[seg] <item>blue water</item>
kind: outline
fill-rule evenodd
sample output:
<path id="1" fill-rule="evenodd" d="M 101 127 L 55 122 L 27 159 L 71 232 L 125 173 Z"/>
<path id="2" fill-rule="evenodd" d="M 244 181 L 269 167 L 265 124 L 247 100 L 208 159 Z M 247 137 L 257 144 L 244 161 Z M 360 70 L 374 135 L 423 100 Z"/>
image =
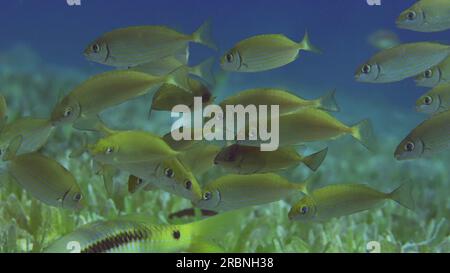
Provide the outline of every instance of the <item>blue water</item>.
<path id="1" fill-rule="evenodd" d="M 24 44 L 36 51 L 46 63 L 63 67 L 76 68 L 92 74 L 108 68 L 99 64 L 91 63 L 84 59 L 82 52 L 87 44 L 103 33 L 116 28 L 137 25 L 166 25 L 187 33 L 192 33 L 207 19 L 212 19 L 214 38 L 220 49 L 218 53 L 198 45 L 192 45 L 190 62 L 194 64 L 213 54 L 218 57 L 237 42 L 253 35 L 267 33 L 282 33 L 294 40 L 300 41 L 307 29 L 312 42 L 324 52 L 320 55 L 302 52 L 298 60 L 282 68 L 261 73 L 239 74 L 230 74 L 224 95 L 250 87 L 286 87 L 306 97 L 313 98 L 333 88 L 337 89 L 339 102 L 346 114 L 363 111 L 351 123 L 365 116 L 372 117 L 379 130 L 387 120 L 382 116 L 382 110 L 388 107 L 411 116 L 411 125 L 422 119 L 413 109 L 414 101 L 427 90 L 416 86 L 412 80 L 383 85 L 358 83 L 353 80 L 353 75 L 357 67 L 377 51 L 367 41 L 367 37 L 375 31 L 382 29 L 394 30 L 403 42 L 408 42 L 428 40 L 445 42 L 448 38 L 450 31 L 435 33 L 421 33 L 397 29 L 395 25 L 395 19 L 402 11 L 413 4 L 415 0 L 389 1 L 383 0 L 381 6 L 369 6 L 365 0 L 343 1 L 320 0 L 242 1 L 235 0 L 223 1 L 185 0 L 154 1 L 136 0 L 132 1 L 110 0 L 81 0 L 81 6 L 69 6 L 65 0 L 41 1 L 22 0 L 3 2 L 0 12 L 0 50 L 9 48 L 17 44 Z M 407 132 L 408 124 L 403 132 Z"/>
<path id="2" fill-rule="evenodd" d="M 65 0 L 41 1 L 23 0 L 19 1 L 3 1 L 0 13 L 0 49 L 4 49 L 18 43 L 26 44 L 38 52 L 45 62 L 63 66 L 78 67 L 92 72 L 105 67 L 87 62 L 81 53 L 88 43 L 103 33 L 119 27 L 147 24 L 169 25 L 186 33 L 191 33 L 207 19 L 211 19 L 213 23 L 214 38 L 220 48 L 220 52 L 214 52 L 194 44 L 191 56 L 194 63 L 211 54 L 219 55 L 240 40 L 256 34 L 269 33 L 282 33 L 295 40 L 300 40 L 307 28 L 313 43 L 324 51 L 322 55 L 303 53 L 298 61 L 279 69 L 256 74 L 232 75 L 230 81 L 237 80 L 243 86 L 251 85 L 256 82 L 260 84 L 273 86 L 299 84 L 303 86 L 313 86 L 319 90 L 326 90 L 336 87 L 340 93 L 344 92 L 356 100 L 376 99 L 382 97 L 388 102 L 410 110 L 415 100 L 424 90 L 415 86 L 413 81 L 405 81 L 398 83 L 383 85 L 373 85 L 357 83 L 353 80 L 353 74 L 356 68 L 376 51 L 367 42 L 368 35 L 379 29 L 395 30 L 403 42 L 426 40 L 441 41 L 448 39 L 450 31 L 430 34 L 396 29 L 395 19 L 401 11 L 413 4 L 415 0 L 389 1 L 383 0 L 381 6 L 368 6 L 365 0 L 341 1 L 322 0 L 242 1 L 235 0 L 219 1 L 189 0 L 150 1 L 140 0 L 129 1 L 111 0 L 81 0 L 81 6 L 69 6 Z M 233 86 L 232 90 L 239 90 L 239 86 Z"/>

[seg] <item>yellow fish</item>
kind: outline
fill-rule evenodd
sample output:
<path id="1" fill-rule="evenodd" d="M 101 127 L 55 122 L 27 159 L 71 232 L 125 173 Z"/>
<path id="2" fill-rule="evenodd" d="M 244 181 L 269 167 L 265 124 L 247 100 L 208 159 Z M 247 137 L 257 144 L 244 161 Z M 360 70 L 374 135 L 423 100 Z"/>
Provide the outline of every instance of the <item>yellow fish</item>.
<path id="1" fill-rule="evenodd" d="M 402 44 L 382 51 L 378 53 L 358 68 L 355 74 L 355 79 L 360 82 L 375 83 L 387 83 L 400 81 L 410 77 L 414 77 L 433 66 L 437 65 L 449 57 L 450 51 L 450 46 L 437 43 L 427 42 L 419 42 L 417 43 L 412 43 Z"/>
<path id="2" fill-rule="evenodd" d="M 319 53 L 321 51 L 311 44 L 307 33 L 306 32 L 303 40 L 299 43 L 293 41 L 284 35 L 280 34 L 269 34 L 254 36 L 244 40 L 238 43 L 221 58 L 221 66 L 223 70 L 235 72 L 256 72 L 265 71 L 281 67 L 295 61 L 299 56 L 299 52 L 302 50 Z"/>
<path id="3" fill-rule="evenodd" d="M 7 171 L 10 176 L 15 180 L 28 192 L 33 196 L 43 202 L 51 206 L 70 209 L 79 210 L 84 206 L 83 195 L 77 182 L 72 174 L 55 160 L 37 153 L 30 153 L 19 155 L 16 154 L 22 142 L 22 137 L 18 136 L 13 139 L 2 160 L 8 161 Z"/>
<path id="4" fill-rule="evenodd" d="M 263 174 L 239 175 L 232 174 L 223 176 L 209 183 L 204 187 L 202 199 L 194 205 L 200 208 L 205 209 L 218 210 L 223 211 L 264 204 L 275 202 L 283 199 L 294 193 L 302 192 L 306 192 L 307 183 L 292 183 L 277 174 L 269 173 Z"/>
<path id="5" fill-rule="evenodd" d="M 126 101 L 147 94 L 153 87 L 158 87 L 165 83 L 169 83 L 178 85 L 187 90 L 187 75 L 185 69 L 181 68 L 166 76 L 153 76 L 145 73 L 127 70 L 122 70 L 106 72 L 95 76 L 87 80 L 73 90 L 56 105 L 51 114 L 51 120 L 53 124 L 70 123 L 79 122 L 94 117 L 105 109 L 122 103 Z M 86 126 L 75 126 L 81 129 Z"/>
<path id="6" fill-rule="evenodd" d="M 450 29 L 450 0 L 420 0 L 412 6 L 406 10 L 402 12 L 397 19 L 396 23 L 399 28 L 411 30 L 421 32 L 436 32 L 445 30 Z"/>
<path id="7" fill-rule="evenodd" d="M 317 108 L 329 111 L 340 111 L 335 99 L 335 91 L 329 92 L 322 97 L 314 100 L 307 100 L 287 91 L 278 89 L 268 88 L 262 88 L 258 89 L 253 89 L 242 91 L 223 100 L 220 105 L 225 111 L 226 105 L 243 105 L 244 107 L 250 105 L 279 105 L 279 110 L 280 114 L 291 112 L 302 108 L 309 107 Z"/>
<path id="8" fill-rule="evenodd" d="M 419 86 L 430 87 L 434 87 L 441 84 L 450 83 L 450 57 L 446 59 L 443 62 L 438 65 L 431 68 L 418 75 L 415 79 L 417 85 Z"/>
<path id="9" fill-rule="evenodd" d="M 416 101 L 416 107 L 417 111 L 429 114 L 434 114 L 450 110 L 450 83 L 446 83 L 448 84 L 443 84 L 439 85 L 422 96 Z"/>
<path id="10" fill-rule="evenodd" d="M 103 164 L 114 164 L 135 163 L 153 161 L 160 161 L 164 159 L 177 156 L 179 153 L 175 151 L 160 137 L 149 132 L 139 131 L 119 131 L 98 140 L 97 143 L 88 146 L 89 152 L 95 159 Z"/>
<path id="11" fill-rule="evenodd" d="M 419 125 L 414 129 L 410 133 L 397 147 L 394 155 L 397 160 L 405 160 L 416 159 L 430 156 L 443 151 L 450 147 L 450 111 L 446 111 L 433 116 Z"/>
<path id="12" fill-rule="evenodd" d="M 247 146 L 236 144 L 223 148 L 217 155 L 214 160 L 214 163 L 229 171 L 239 174 L 244 174 L 261 173 L 274 172 L 287 169 L 303 163 L 304 164 L 313 171 L 316 171 L 322 163 L 326 156 L 328 149 L 328 147 L 316 153 L 304 157 L 299 154 L 294 147 L 281 147 L 274 151 L 261 151 L 259 147 Z"/>
<path id="13" fill-rule="evenodd" d="M 118 67 L 131 67 L 146 63 L 176 54 L 181 50 L 186 49 L 189 42 L 199 43 L 215 49 L 216 47 L 211 38 L 211 27 L 209 22 L 205 22 L 197 31 L 190 35 L 184 34 L 164 26 L 136 26 L 117 29 L 110 32 L 106 33 L 88 45 L 84 52 L 85 57 L 91 61 L 107 65 Z"/>
<path id="14" fill-rule="evenodd" d="M 289 212 L 288 216 L 290 220 L 307 221 L 325 221 L 337 217 L 345 216 L 363 211 L 368 210 L 382 203 L 386 200 L 393 200 L 405 207 L 412 210 L 414 209 L 414 201 L 411 195 L 411 190 L 408 184 L 404 184 L 390 193 L 383 193 L 362 184 L 338 184 L 324 187 L 316 190 L 304 197 L 293 206 Z"/>
<path id="15" fill-rule="evenodd" d="M 352 126 L 348 126 L 344 124 L 325 111 L 313 108 L 305 108 L 292 113 L 279 116 L 279 142 L 280 146 L 285 146 L 301 144 L 308 142 L 323 141 L 335 139 L 344 135 L 350 135 L 358 141 L 369 150 L 371 149 L 374 141 L 371 122 L 366 119 Z M 261 143 L 261 140 L 254 141 L 249 138 L 249 134 L 251 128 L 247 125 L 245 129 L 246 140 L 239 141 L 240 144 L 244 144 L 254 146 Z M 268 126 L 270 131 L 270 126 Z"/>
<path id="16" fill-rule="evenodd" d="M 100 221 L 94 222 L 83 226 L 51 243 L 44 251 L 48 253 L 68 253 L 74 251 L 80 253 L 150 253 L 159 252 L 163 253 L 174 252 L 197 252 L 201 253 L 210 252 L 224 252 L 221 248 L 216 245 L 218 239 L 223 239 L 226 234 L 234 230 L 237 225 L 237 220 L 242 218 L 245 215 L 240 215 L 233 212 L 214 216 L 198 221 L 185 224 L 169 225 L 156 225 L 151 223 L 146 215 L 140 215 L 122 216 L 112 220 Z M 73 242 L 78 242 L 74 246 Z M 70 248 L 73 244 L 74 248 Z"/>

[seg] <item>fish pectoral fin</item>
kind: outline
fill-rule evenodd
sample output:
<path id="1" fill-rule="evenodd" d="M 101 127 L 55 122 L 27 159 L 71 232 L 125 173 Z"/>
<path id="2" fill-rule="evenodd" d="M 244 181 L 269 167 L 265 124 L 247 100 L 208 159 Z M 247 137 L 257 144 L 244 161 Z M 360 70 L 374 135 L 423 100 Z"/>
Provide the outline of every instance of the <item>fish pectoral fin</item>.
<path id="1" fill-rule="evenodd" d="M 116 175 L 117 171 L 118 170 L 114 167 L 110 165 L 104 165 L 102 168 L 102 174 L 105 188 L 107 192 L 110 197 L 113 197 L 115 192 L 114 177 Z"/>

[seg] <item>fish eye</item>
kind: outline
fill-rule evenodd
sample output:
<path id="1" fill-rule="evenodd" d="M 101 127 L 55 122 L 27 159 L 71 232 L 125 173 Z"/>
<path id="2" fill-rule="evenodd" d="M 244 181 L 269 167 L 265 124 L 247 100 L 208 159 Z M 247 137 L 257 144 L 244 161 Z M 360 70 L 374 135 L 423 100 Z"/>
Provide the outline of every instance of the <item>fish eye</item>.
<path id="1" fill-rule="evenodd" d="M 211 199 L 212 195 L 211 192 L 205 192 L 203 195 L 203 200 L 207 200 L 206 201 Z"/>
<path id="2" fill-rule="evenodd" d="M 137 183 L 139 185 L 141 185 L 143 183 L 143 179 L 142 178 L 138 178 Z"/>
<path id="3" fill-rule="evenodd" d="M 371 66 L 368 64 L 367 64 L 363 66 L 361 70 L 364 74 L 366 74 L 370 73 L 371 69 Z"/>
<path id="4" fill-rule="evenodd" d="M 227 53 L 229 54 L 226 54 L 226 59 L 228 63 L 232 63 L 234 59 L 233 55 L 231 53 Z"/>
<path id="5" fill-rule="evenodd" d="M 167 167 L 164 171 L 165 176 L 169 178 L 173 178 L 174 176 L 174 171 L 172 169 L 168 168 Z"/>
<path id="6" fill-rule="evenodd" d="M 424 99 L 424 103 L 427 105 L 431 105 L 433 101 L 432 97 L 430 96 L 425 96 Z"/>
<path id="7" fill-rule="evenodd" d="M 411 21 L 416 19 L 417 15 L 415 11 L 409 11 L 407 14 L 407 19 Z"/>
<path id="8" fill-rule="evenodd" d="M 97 44 L 93 44 L 92 47 L 92 51 L 95 53 L 99 53 L 100 51 L 100 46 L 96 43 Z"/>
<path id="9" fill-rule="evenodd" d="M 79 202 L 82 198 L 83 197 L 81 193 L 76 193 L 73 198 L 73 199 L 75 202 Z"/>
<path id="10" fill-rule="evenodd" d="M 73 111 L 72 107 L 69 107 L 65 108 L 65 109 L 63 113 L 64 117 L 68 117 L 72 115 L 72 111 Z"/>
<path id="11" fill-rule="evenodd" d="M 303 206 L 301 209 L 301 211 L 300 211 L 302 215 L 305 215 L 308 211 L 308 207 L 307 206 Z"/>
<path id="12" fill-rule="evenodd" d="M 414 143 L 410 141 L 411 142 L 407 142 L 404 147 L 405 150 L 409 152 L 412 152 L 414 150 L 415 146 L 415 144 Z"/>
<path id="13" fill-rule="evenodd" d="M 433 72 L 430 68 L 430 70 L 428 70 L 424 72 L 424 76 L 427 78 L 431 78 L 433 76 Z"/>
<path id="14" fill-rule="evenodd" d="M 190 180 L 186 180 L 185 183 L 185 187 L 187 190 L 191 190 L 192 188 L 192 182 Z"/>
<path id="15" fill-rule="evenodd" d="M 105 151 L 106 154 L 109 154 L 113 153 L 114 150 L 113 147 L 107 147 Z"/>

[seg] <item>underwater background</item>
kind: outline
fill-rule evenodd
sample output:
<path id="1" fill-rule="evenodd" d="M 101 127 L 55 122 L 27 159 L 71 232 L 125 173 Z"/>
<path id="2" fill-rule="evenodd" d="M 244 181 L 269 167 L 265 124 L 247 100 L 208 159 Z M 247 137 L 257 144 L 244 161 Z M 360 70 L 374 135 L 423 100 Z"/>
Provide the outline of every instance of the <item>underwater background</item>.
<path id="1" fill-rule="evenodd" d="M 315 187 L 338 183 L 365 183 L 376 189 L 388 192 L 405 182 L 413 184 L 416 211 L 410 211 L 391 201 L 369 211 L 320 223 L 290 222 L 287 217 L 287 212 L 298 196 L 274 203 L 256 207 L 222 243 L 224 250 L 231 252 L 366 252 L 370 241 L 380 242 L 381 252 L 450 252 L 450 214 L 449 185 L 450 156 L 447 151 L 430 158 L 411 161 L 396 161 L 393 155 L 396 146 L 425 116 L 415 111 L 415 101 L 429 89 L 416 86 L 412 79 L 390 84 L 368 84 L 356 82 L 353 77 L 356 68 L 377 51 L 366 41 L 370 34 L 381 29 L 395 31 L 402 42 L 433 41 L 449 43 L 450 32 L 422 33 L 395 28 L 395 18 L 405 9 L 413 4 L 415 0 L 383 1 L 381 6 L 369 6 L 365 0 L 314 0 L 282 0 L 278 1 L 258 0 L 239 1 L 171 0 L 161 1 L 81 0 L 81 6 L 69 6 L 65 0 L 51 1 L 14 0 L 1 2 L 0 14 L 0 92 L 8 102 L 8 116 L 13 119 L 19 116 L 48 117 L 61 92 L 65 94 L 88 77 L 111 68 L 87 61 L 82 53 L 86 45 L 101 34 L 116 28 L 137 25 L 166 25 L 185 33 L 193 33 L 207 18 L 213 22 L 213 37 L 219 48 L 218 52 L 194 44 L 190 46 L 190 64 L 196 64 L 210 56 L 219 57 L 237 42 L 250 36 L 266 33 L 282 33 L 295 41 L 300 41 L 307 29 L 313 43 L 323 51 L 321 55 L 302 52 L 299 60 L 278 69 L 257 73 L 223 73 L 216 64 L 217 86 L 212 90 L 218 102 L 229 95 L 248 88 L 265 87 L 284 88 L 306 98 L 317 98 L 334 88 L 341 111 L 334 115 L 347 124 L 353 124 L 365 118 L 372 119 L 378 147 L 372 154 L 348 137 L 307 146 L 312 150 L 329 146 L 328 156 L 314 177 Z M 129 213 L 144 213 L 157 224 L 188 222 L 195 218 L 169 219 L 167 215 L 191 206 L 189 201 L 161 191 L 141 192 L 131 196 L 126 193 L 126 174 L 116 177 L 117 195 L 107 196 L 102 179 L 92 171 L 90 159 L 87 155 L 70 160 L 68 156 L 75 147 L 79 147 L 81 133 L 65 125 L 57 130 L 42 151 L 59 161 L 75 175 L 86 195 L 88 207 L 80 213 L 50 207 L 33 198 L 14 182 L 3 176 L 0 181 L 0 252 L 39 252 L 52 241 L 86 223 Z M 151 97 L 146 95 L 105 111 L 101 116 L 113 129 L 144 129 L 161 135 L 169 132 L 172 122 L 169 112 L 158 112 L 147 118 Z M 303 167 L 283 173 L 291 181 L 300 181 L 311 175 Z M 197 179 L 204 183 L 223 174 L 221 170 L 213 169 Z"/>

